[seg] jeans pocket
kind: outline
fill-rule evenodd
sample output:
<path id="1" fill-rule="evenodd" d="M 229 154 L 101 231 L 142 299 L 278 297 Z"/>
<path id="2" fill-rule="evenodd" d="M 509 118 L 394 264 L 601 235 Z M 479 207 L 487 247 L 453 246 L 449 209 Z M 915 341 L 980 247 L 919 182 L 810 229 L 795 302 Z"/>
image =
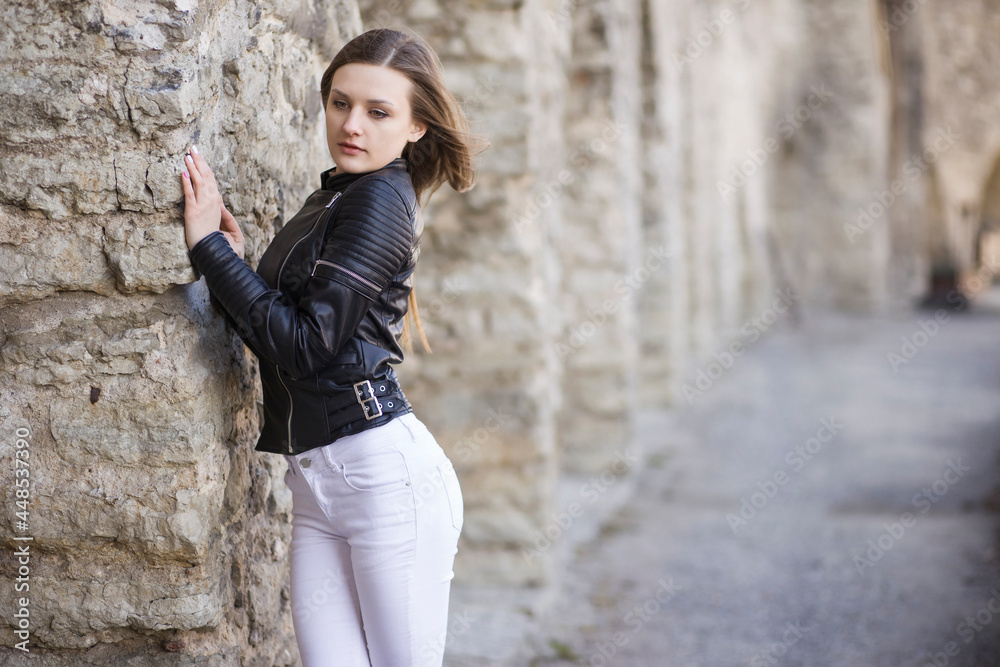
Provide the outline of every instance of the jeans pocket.
<path id="1" fill-rule="evenodd" d="M 401 451 L 394 445 L 389 445 L 374 450 L 361 457 L 342 463 L 342 472 L 344 480 L 348 486 L 357 491 L 372 492 L 401 488 L 407 484 L 409 477 L 405 460 Z"/>
<path id="2" fill-rule="evenodd" d="M 464 522 L 464 504 L 460 484 L 455 470 L 451 461 L 446 459 L 437 466 L 439 474 L 441 475 L 444 489 L 446 493 L 450 509 L 452 526 L 457 530 L 461 532 Z"/>

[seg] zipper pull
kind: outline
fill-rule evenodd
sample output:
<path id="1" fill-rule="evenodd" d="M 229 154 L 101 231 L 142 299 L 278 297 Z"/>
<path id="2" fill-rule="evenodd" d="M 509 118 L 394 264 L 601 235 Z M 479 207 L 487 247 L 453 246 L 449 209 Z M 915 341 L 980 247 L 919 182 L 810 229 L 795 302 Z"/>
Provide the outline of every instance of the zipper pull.
<path id="1" fill-rule="evenodd" d="M 314 276 L 317 268 L 320 264 L 333 264 L 329 262 L 322 259 L 317 259 L 314 264 L 314 266 L 310 275 L 310 276 Z"/>
<path id="2" fill-rule="evenodd" d="M 338 192 L 334 194 L 329 203 L 325 206 L 326 209 L 330 208 L 337 199 L 341 196 L 341 192 Z"/>

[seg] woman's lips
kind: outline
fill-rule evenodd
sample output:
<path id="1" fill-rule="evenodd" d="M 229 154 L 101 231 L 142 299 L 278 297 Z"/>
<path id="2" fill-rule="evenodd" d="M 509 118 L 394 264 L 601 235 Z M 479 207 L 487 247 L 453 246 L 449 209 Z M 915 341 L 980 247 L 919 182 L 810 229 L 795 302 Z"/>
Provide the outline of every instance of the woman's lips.
<path id="1" fill-rule="evenodd" d="M 351 143 L 347 142 L 340 142 L 338 145 L 340 146 L 343 152 L 349 155 L 355 155 L 365 151 L 361 148 Z"/>

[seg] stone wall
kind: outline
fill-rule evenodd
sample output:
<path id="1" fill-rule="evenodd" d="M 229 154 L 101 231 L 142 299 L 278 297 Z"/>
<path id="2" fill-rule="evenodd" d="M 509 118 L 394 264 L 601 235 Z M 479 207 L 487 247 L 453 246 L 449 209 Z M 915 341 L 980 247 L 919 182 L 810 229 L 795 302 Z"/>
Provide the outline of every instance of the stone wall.
<path id="1" fill-rule="evenodd" d="M 0 89 L 0 299 L 0 375 L 4 396 L 0 417 L 4 468 L 12 472 L 16 429 L 27 428 L 32 482 L 27 526 L 15 526 L 13 485 L 3 484 L 3 533 L 34 538 L 31 542 L 4 540 L 2 568 L 6 588 L 14 578 L 14 546 L 30 545 L 31 656 L 4 648 L 3 664 L 256 665 L 296 664 L 288 606 L 287 561 L 289 497 L 281 458 L 251 452 L 258 433 L 260 393 L 255 362 L 209 301 L 203 280 L 194 283 L 180 218 L 182 153 L 195 141 L 214 167 L 229 207 L 247 232 L 249 260 L 254 263 L 278 225 L 318 183 L 318 174 L 328 163 L 317 84 L 323 67 L 361 22 L 354 6 L 338 2 L 200 4 L 195 2 L 17 2 L 4 4 L 0 54 L 5 79 Z M 0 614 L 13 620 L 15 595 L 0 595 Z M 3 623 L 3 646 L 13 646 L 12 628 Z"/>

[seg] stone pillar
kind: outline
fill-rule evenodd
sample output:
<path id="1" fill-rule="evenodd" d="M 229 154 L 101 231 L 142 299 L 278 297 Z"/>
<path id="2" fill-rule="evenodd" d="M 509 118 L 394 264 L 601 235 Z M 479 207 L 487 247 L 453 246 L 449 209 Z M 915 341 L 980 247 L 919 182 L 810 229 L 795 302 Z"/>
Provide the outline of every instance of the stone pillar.
<path id="1" fill-rule="evenodd" d="M 808 42 L 803 48 L 804 61 L 794 80 L 796 86 L 780 111 L 786 127 L 774 174 L 772 194 L 776 206 L 775 227 L 777 246 L 786 260 L 791 283 L 806 309 L 878 310 L 886 304 L 889 254 L 889 228 L 885 219 L 854 235 L 860 211 L 878 204 L 889 182 L 889 107 L 888 62 L 879 34 L 877 1 L 869 0 L 829 3 L 810 0 L 801 3 L 802 29 Z M 842 38 L 825 40 L 832 27 Z"/>
<path id="2" fill-rule="evenodd" d="M 289 10 L 282 2 L 234 2 L 225 7 L 184 1 L 8 3 L 0 12 L 6 28 L 0 36 L 0 158 L 5 166 L 0 172 L 0 387 L 0 452 L 4 461 L 2 578 L 11 583 L 18 566 L 11 554 L 22 545 L 30 546 L 30 654 L 0 648 L 4 665 L 125 664 L 133 665 L 198 664 L 297 665 L 288 600 L 289 495 L 281 479 L 286 467 L 281 457 L 251 451 L 259 430 L 257 364 L 213 305 L 203 281 L 195 281 L 187 256 L 180 210 L 182 153 L 196 142 L 216 173 L 227 204 L 246 232 L 248 259 L 253 266 L 276 228 L 318 184 L 318 172 L 329 167 L 319 95 L 319 77 L 332 55 L 359 24 L 356 8 L 348 2 L 304 2 Z M 25 524 L 16 523 L 13 482 L 16 435 L 22 435 L 31 458 Z M 0 595 L 3 646 L 13 646 L 14 595 Z"/>
<path id="3" fill-rule="evenodd" d="M 889 277 L 890 296 L 893 305 L 907 308 L 918 298 L 926 293 L 930 272 L 927 231 L 927 187 L 931 180 L 925 170 L 912 170 L 923 151 L 923 125 L 926 121 L 923 56 L 921 47 L 923 12 L 907 15 L 905 1 L 888 0 L 882 4 L 878 27 L 879 39 L 883 49 L 890 53 L 891 104 L 890 183 L 900 184 L 895 199 L 882 216 L 872 216 L 873 211 L 864 211 L 866 217 L 858 220 L 858 229 L 852 231 L 852 235 L 863 233 L 862 225 L 879 223 L 881 218 L 889 224 L 892 244 L 892 261 Z"/>
<path id="4" fill-rule="evenodd" d="M 674 0 L 665 2 L 643 0 L 642 69 L 644 120 L 642 140 L 644 172 L 643 207 L 643 246 L 667 248 L 670 258 L 665 269 L 652 274 L 641 293 L 639 302 L 641 375 L 640 390 L 643 405 L 649 407 L 666 405 L 677 399 L 675 385 L 681 374 L 682 359 L 690 344 L 687 241 L 686 208 L 682 181 L 685 171 L 682 83 L 686 65 L 683 59 L 684 3 Z"/>
<path id="5" fill-rule="evenodd" d="M 556 297 L 561 269 L 555 247 L 563 200 L 547 195 L 543 184 L 555 182 L 564 162 L 562 121 L 569 22 L 559 18 L 557 2 L 497 0 L 472 6 L 456 0 L 432 0 L 408 3 L 387 0 L 361 3 L 365 28 L 382 26 L 413 30 L 429 42 L 441 57 L 449 86 L 466 107 L 476 132 L 487 132 L 493 146 L 481 156 L 477 186 L 467 194 L 455 195 L 445 185 L 426 206 L 420 265 L 415 278 L 424 322 L 433 354 L 414 353 L 399 367 L 399 375 L 418 417 L 425 421 L 456 466 L 465 499 L 465 523 L 455 567 L 457 584 L 530 585 L 549 581 L 552 561 L 543 533 L 550 520 L 557 474 L 556 421 L 562 375 L 554 344 L 561 327 Z"/>
<path id="6" fill-rule="evenodd" d="M 573 52 L 568 76 L 570 85 L 566 116 L 567 156 L 556 181 L 542 184 L 545 192 L 562 199 L 564 220 L 559 244 L 563 269 L 561 305 L 565 327 L 555 349 L 566 368 L 563 383 L 564 401 L 558 424 L 564 470 L 584 474 L 601 473 L 616 463 L 620 473 L 623 450 L 631 447 L 631 418 L 638 404 L 638 335 L 636 311 L 640 293 L 657 272 L 666 271 L 669 261 L 667 247 L 649 244 L 640 250 L 641 160 L 638 137 L 642 114 L 639 74 L 640 55 L 639 4 L 632 0 L 596 0 L 578 4 L 570 18 L 573 28 Z"/>

